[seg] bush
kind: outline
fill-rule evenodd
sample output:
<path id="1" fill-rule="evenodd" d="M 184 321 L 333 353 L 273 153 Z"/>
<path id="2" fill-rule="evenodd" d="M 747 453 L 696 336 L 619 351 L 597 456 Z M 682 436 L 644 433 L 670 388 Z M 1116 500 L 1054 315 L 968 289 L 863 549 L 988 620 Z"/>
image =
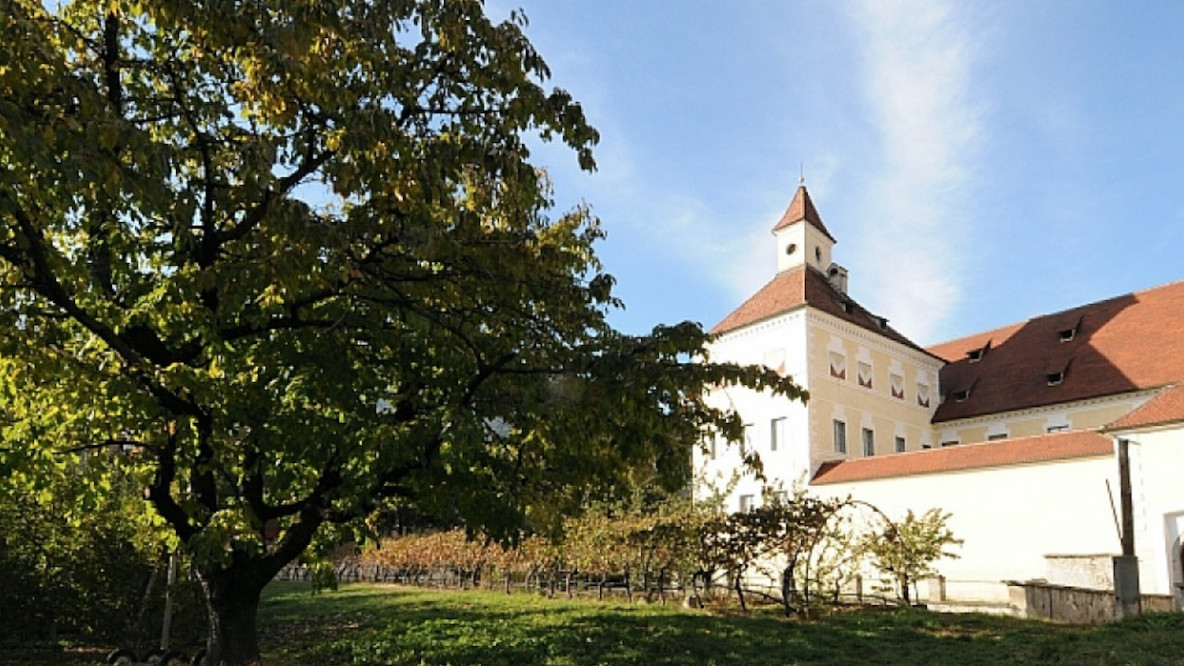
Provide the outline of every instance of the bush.
<path id="1" fill-rule="evenodd" d="M 0 489 L 0 569 L 5 581 L 0 587 L 0 607 L 5 608 L 6 620 L 0 624 L 0 639 L 6 642 L 55 641 L 64 636 L 111 643 L 150 643 L 159 638 L 167 576 L 167 545 L 154 527 L 136 483 L 126 479 L 96 492 L 91 487 L 86 494 L 93 498 L 84 511 L 73 510 L 64 499 L 79 497 L 88 481 L 81 466 L 36 485 L 14 482 Z M 174 636 L 200 635 L 204 614 L 199 587 L 189 579 L 183 562 L 174 588 Z"/>

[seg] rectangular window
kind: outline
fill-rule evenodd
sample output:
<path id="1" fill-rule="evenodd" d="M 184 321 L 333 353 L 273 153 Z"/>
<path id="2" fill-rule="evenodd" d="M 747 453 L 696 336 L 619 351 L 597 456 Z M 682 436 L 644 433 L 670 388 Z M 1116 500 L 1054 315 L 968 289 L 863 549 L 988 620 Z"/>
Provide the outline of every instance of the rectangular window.
<path id="1" fill-rule="evenodd" d="M 987 438 L 988 441 L 995 441 L 1002 440 L 1007 438 L 1007 433 L 997 433 L 993 434 L 989 434 Z"/>
<path id="2" fill-rule="evenodd" d="M 1067 424 L 1062 424 L 1058 425 L 1046 426 L 1046 432 L 1049 433 L 1068 431 L 1070 426 Z"/>
<path id="3" fill-rule="evenodd" d="M 743 427 L 743 438 L 741 444 L 741 456 L 747 456 L 755 450 L 755 428 L 754 424 L 745 424 Z"/>
<path id="4" fill-rule="evenodd" d="M 872 366 L 869 363 L 857 362 L 857 379 L 859 386 L 867 388 L 873 388 Z"/>
<path id="5" fill-rule="evenodd" d="M 754 501 L 754 496 L 750 494 L 739 496 L 739 512 L 747 512 L 752 510 L 755 508 Z"/>
<path id="6" fill-rule="evenodd" d="M 863 428 L 862 430 L 863 452 L 864 456 L 875 456 L 875 450 L 874 433 L 872 429 L 868 428 Z"/>
<path id="7" fill-rule="evenodd" d="M 833 434 L 834 452 L 842 454 L 846 454 L 847 450 L 846 441 L 846 427 L 845 422 L 838 420 L 834 420 L 833 425 Z"/>
<path id="8" fill-rule="evenodd" d="M 949 440 L 945 441 L 942 441 L 940 445 L 942 447 L 946 447 L 955 446 L 959 444 L 959 440 Z"/>
<path id="9" fill-rule="evenodd" d="M 846 361 L 844 355 L 834 352 L 829 352 L 829 364 L 831 376 L 840 379 L 846 379 Z"/>
<path id="10" fill-rule="evenodd" d="M 771 419 L 770 434 L 770 451 L 777 451 L 780 446 L 784 446 L 786 442 L 786 419 L 783 417 Z"/>
<path id="11" fill-rule="evenodd" d="M 906 441 L 905 437 L 899 436 L 895 436 L 895 450 L 898 454 L 906 451 Z"/>
<path id="12" fill-rule="evenodd" d="M 917 383 L 917 401 L 919 406 L 926 408 L 930 406 L 929 385 L 922 383 Z"/>

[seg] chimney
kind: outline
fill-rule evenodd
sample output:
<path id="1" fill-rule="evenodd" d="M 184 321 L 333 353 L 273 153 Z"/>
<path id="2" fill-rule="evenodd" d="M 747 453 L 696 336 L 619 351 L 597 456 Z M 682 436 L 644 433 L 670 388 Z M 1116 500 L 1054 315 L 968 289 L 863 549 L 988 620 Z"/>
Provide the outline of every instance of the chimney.
<path id="1" fill-rule="evenodd" d="M 832 263 L 826 273 L 828 280 L 833 287 L 842 294 L 847 294 L 848 278 L 848 270 L 836 263 Z"/>

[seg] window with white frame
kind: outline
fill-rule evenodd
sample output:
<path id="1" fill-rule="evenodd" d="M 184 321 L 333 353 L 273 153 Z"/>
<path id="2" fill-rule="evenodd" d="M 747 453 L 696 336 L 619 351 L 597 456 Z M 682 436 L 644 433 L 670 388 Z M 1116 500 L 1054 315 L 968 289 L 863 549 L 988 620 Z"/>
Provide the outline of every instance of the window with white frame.
<path id="1" fill-rule="evenodd" d="M 787 420 L 783 417 L 779 417 L 771 420 L 770 425 L 770 451 L 776 451 L 781 447 L 786 446 L 786 426 Z"/>
<path id="2" fill-rule="evenodd" d="M 828 354 L 829 360 L 829 367 L 831 376 L 838 379 L 846 379 L 846 357 L 840 353 L 832 351 Z"/>
<path id="3" fill-rule="evenodd" d="M 857 362 L 857 377 L 858 385 L 865 388 L 873 388 L 873 374 L 872 365 L 869 363 L 861 362 Z"/>
<path id="4" fill-rule="evenodd" d="M 930 388 L 928 384 L 921 382 L 917 382 L 917 401 L 919 406 L 926 408 L 930 406 Z"/>

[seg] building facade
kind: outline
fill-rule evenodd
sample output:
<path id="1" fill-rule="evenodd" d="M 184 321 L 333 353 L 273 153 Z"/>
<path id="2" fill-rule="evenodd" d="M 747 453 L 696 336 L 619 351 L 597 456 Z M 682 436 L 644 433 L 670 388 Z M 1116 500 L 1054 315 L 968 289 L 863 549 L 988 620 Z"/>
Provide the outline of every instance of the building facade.
<path id="1" fill-rule="evenodd" d="M 763 364 L 793 378 L 810 396 L 806 404 L 735 388 L 717 389 L 709 398 L 721 407 L 735 407 L 745 421 L 745 440 L 739 448 L 715 443 L 696 455 L 696 466 L 707 483 L 731 488 L 726 500 L 733 511 L 757 505 L 766 486 L 786 488 L 799 484 L 818 494 L 862 498 L 892 515 L 938 507 L 952 514 L 950 526 L 963 543 L 960 559 L 940 563 L 950 596 L 998 602 L 1007 596 L 1003 580 L 1047 579 L 1076 585 L 1082 564 L 1119 554 L 1116 520 L 1119 482 L 1115 451 L 1119 438 L 1129 443 L 1136 546 L 1143 592 L 1175 596 L 1184 584 L 1184 484 L 1173 481 L 1184 469 L 1184 385 L 1177 386 L 1184 378 L 1184 281 L 1105 300 L 922 349 L 890 326 L 887 319 L 862 307 L 847 292 L 847 270 L 833 261 L 835 242 L 803 185 L 773 229 L 778 271 L 768 283 L 713 328 L 712 359 Z M 760 456 L 767 482 L 743 474 L 742 457 L 751 450 Z"/>

